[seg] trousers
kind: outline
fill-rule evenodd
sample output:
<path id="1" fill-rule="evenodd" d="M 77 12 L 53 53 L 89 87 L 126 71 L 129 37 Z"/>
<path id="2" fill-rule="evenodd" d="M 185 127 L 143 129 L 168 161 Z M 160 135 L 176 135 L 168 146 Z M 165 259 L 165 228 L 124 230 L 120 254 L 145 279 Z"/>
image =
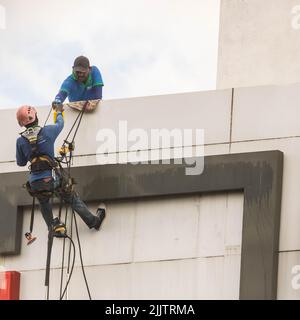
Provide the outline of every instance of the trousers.
<path id="1" fill-rule="evenodd" d="M 80 217 L 89 228 L 93 228 L 97 221 L 97 217 L 91 213 L 85 204 L 80 198 L 76 192 L 72 191 L 73 192 L 61 192 L 60 194 L 64 203 L 68 204 Z M 42 195 L 37 194 L 37 198 L 40 204 L 41 213 L 46 223 L 49 231 L 51 230 L 54 217 L 53 216 L 53 211 L 52 204 L 49 197 Z M 60 183 L 60 180 L 48 179 L 43 179 L 31 182 L 30 186 L 33 191 L 44 191 L 53 192 L 57 187 Z"/>

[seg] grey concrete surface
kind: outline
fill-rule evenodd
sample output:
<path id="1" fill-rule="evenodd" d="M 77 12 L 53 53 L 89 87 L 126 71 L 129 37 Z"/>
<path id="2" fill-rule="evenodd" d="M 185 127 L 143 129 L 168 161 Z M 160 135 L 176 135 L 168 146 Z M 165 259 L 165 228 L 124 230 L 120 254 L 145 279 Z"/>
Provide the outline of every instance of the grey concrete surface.
<path id="1" fill-rule="evenodd" d="M 294 0 L 221 0 L 219 42 L 218 67 L 217 80 L 217 89 L 266 85 L 279 85 L 300 82 L 300 58 L 299 54 L 300 48 L 299 9 L 299 0 Z"/>

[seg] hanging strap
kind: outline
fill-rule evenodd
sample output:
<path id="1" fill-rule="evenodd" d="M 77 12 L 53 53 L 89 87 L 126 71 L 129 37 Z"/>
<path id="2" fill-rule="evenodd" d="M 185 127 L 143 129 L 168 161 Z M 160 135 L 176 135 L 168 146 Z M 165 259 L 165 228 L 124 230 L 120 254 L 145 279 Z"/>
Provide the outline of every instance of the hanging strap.
<path id="1" fill-rule="evenodd" d="M 53 231 L 51 230 L 49 230 L 48 235 L 47 256 L 46 265 L 45 281 L 45 285 L 47 288 L 47 297 L 46 295 L 47 300 L 49 300 L 50 284 L 50 273 L 51 259 L 51 255 L 53 243 Z"/>
<path id="2" fill-rule="evenodd" d="M 31 213 L 30 226 L 30 231 L 25 233 L 25 236 L 28 241 L 27 244 L 28 245 L 32 244 L 36 239 L 36 237 L 32 235 L 33 228 L 34 222 L 35 203 L 35 196 L 33 196 L 33 200 Z"/>
<path id="3" fill-rule="evenodd" d="M 32 234 L 34 222 L 35 205 L 35 198 L 36 200 L 35 196 L 33 196 L 33 200 L 31 213 L 30 228 L 30 234 Z"/>

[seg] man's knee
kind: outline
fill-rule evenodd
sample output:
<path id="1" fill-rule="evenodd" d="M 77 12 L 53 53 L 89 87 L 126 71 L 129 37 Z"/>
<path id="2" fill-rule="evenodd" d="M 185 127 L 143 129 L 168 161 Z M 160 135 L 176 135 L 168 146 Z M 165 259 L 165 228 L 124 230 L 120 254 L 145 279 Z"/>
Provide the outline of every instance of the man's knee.
<path id="1" fill-rule="evenodd" d="M 76 198 L 76 193 L 72 191 L 63 191 L 61 195 L 61 196 L 64 201 L 65 202 L 69 204 L 71 204 Z"/>
<path id="2" fill-rule="evenodd" d="M 45 204 L 49 202 L 50 198 L 51 197 L 49 197 L 38 195 L 37 198 L 40 204 Z"/>
<path id="3" fill-rule="evenodd" d="M 49 203 L 50 199 L 53 195 L 53 193 L 51 192 L 37 192 L 35 195 L 40 203 L 40 204 L 44 204 Z"/>

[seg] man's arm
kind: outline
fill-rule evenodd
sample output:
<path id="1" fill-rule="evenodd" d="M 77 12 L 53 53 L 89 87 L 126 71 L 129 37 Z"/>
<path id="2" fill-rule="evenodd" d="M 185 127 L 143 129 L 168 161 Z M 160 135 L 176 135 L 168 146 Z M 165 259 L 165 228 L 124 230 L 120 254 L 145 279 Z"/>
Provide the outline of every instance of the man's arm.
<path id="1" fill-rule="evenodd" d="M 16 147 L 16 161 L 18 166 L 26 166 L 27 162 L 23 153 L 20 145 L 19 140 L 17 140 Z"/>
<path id="2" fill-rule="evenodd" d="M 60 133 L 62 130 L 64 126 L 64 120 L 62 115 L 62 111 L 57 111 L 56 123 L 53 126 L 53 140 L 55 141 L 57 137 Z"/>
<path id="3" fill-rule="evenodd" d="M 87 100 L 95 100 L 102 99 L 102 87 L 104 86 L 101 74 L 99 69 L 95 66 L 92 67 L 92 72 L 93 82 L 92 87 L 89 92 L 89 99 Z"/>
<path id="4" fill-rule="evenodd" d="M 59 103 L 63 103 L 68 96 L 70 92 L 70 77 L 68 77 L 62 84 L 60 89 L 58 93 L 55 97 L 55 98 L 54 102 Z"/>
<path id="5" fill-rule="evenodd" d="M 68 95 L 68 93 L 66 91 L 60 90 L 58 94 L 55 96 L 55 100 L 53 100 L 57 103 L 62 103 L 64 102 Z"/>
<path id="6" fill-rule="evenodd" d="M 93 87 L 92 88 L 89 93 L 89 100 L 93 100 L 102 99 L 102 85 L 97 85 Z"/>

